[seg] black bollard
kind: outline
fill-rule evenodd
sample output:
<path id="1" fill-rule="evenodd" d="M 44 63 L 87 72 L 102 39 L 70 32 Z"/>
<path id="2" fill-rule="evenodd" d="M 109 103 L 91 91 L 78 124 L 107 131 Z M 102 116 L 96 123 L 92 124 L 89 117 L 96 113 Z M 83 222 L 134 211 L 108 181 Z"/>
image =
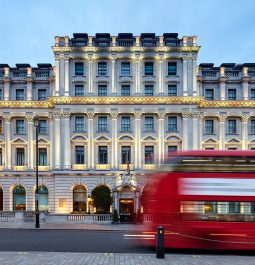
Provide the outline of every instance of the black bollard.
<path id="1" fill-rule="evenodd" d="M 159 226 L 157 229 L 157 234 L 156 251 L 156 258 L 161 258 L 161 259 L 165 258 L 165 254 L 164 239 L 164 228 L 163 226 Z"/>

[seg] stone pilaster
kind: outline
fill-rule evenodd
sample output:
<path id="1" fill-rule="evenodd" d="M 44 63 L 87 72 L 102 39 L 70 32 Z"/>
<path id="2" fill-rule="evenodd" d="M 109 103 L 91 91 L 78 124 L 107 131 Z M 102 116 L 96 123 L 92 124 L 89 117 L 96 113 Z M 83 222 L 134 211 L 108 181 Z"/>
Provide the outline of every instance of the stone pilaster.
<path id="1" fill-rule="evenodd" d="M 188 150 L 189 148 L 189 122 L 190 112 L 185 112 L 187 111 L 183 112 L 182 111 L 183 125 L 183 150 Z"/>
<path id="2" fill-rule="evenodd" d="M 159 88 L 158 93 L 161 95 L 165 94 L 164 93 L 164 54 L 159 54 L 158 58 L 159 66 L 158 80 Z"/>
<path id="3" fill-rule="evenodd" d="M 187 69 L 188 65 L 188 60 L 187 56 L 183 56 L 183 96 L 188 96 L 188 73 Z"/>
<path id="4" fill-rule="evenodd" d="M 112 70 L 111 77 L 112 87 L 111 92 L 112 94 L 116 94 L 117 92 L 115 78 L 116 80 L 116 56 L 117 58 L 116 54 L 112 54 L 111 60 L 112 64 Z"/>
<path id="5" fill-rule="evenodd" d="M 219 116 L 219 141 L 220 139 L 219 148 L 220 150 L 224 150 L 225 148 L 225 124 L 227 117 L 227 113 L 220 113 Z"/>
<path id="6" fill-rule="evenodd" d="M 89 169 L 93 169 L 95 165 L 95 159 L 94 152 L 95 154 L 94 145 L 94 128 L 93 124 L 94 118 L 95 113 L 93 111 L 89 111 L 87 112 L 88 120 L 88 167 Z"/>
<path id="7" fill-rule="evenodd" d="M 71 167 L 71 149 L 70 136 L 71 138 L 70 131 L 70 119 L 71 113 L 67 112 L 64 112 L 62 115 L 62 116 L 64 120 L 64 138 L 63 140 L 65 153 L 64 156 L 64 169 L 70 169 Z"/>
<path id="8" fill-rule="evenodd" d="M 60 112 L 56 112 L 54 113 L 55 123 L 55 140 L 54 144 L 55 148 L 55 169 L 61 169 L 61 119 L 62 113 Z"/>
<path id="9" fill-rule="evenodd" d="M 11 170 L 12 161 L 11 160 L 12 155 L 11 144 L 11 117 L 9 113 L 4 113 L 3 116 L 4 121 L 5 125 L 4 127 L 5 133 L 5 160 L 4 158 L 5 166 L 5 170 Z"/>
<path id="10" fill-rule="evenodd" d="M 93 54 L 89 54 L 88 57 L 88 65 L 89 63 L 88 68 L 88 94 L 93 94 Z"/>
<path id="11" fill-rule="evenodd" d="M 70 74 L 69 69 L 69 56 L 67 55 L 66 54 L 64 60 L 65 76 L 65 80 L 64 85 L 65 89 L 64 94 L 65 96 L 69 96 L 70 91 L 69 86 L 69 78 Z"/>
<path id="12" fill-rule="evenodd" d="M 139 94 L 141 93 L 140 80 L 141 75 L 140 70 L 140 54 L 136 54 L 135 57 L 136 62 L 135 69 L 135 94 Z"/>
<path id="13" fill-rule="evenodd" d="M 112 169 L 117 169 L 118 163 L 118 141 L 117 132 L 118 128 L 117 123 L 118 113 L 117 111 L 113 111 L 111 112 L 112 124 L 112 158 L 111 165 Z"/>
<path id="14" fill-rule="evenodd" d="M 54 142 L 54 115 L 51 111 L 48 115 L 49 123 L 50 142 L 51 143 L 50 148 L 50 153 L 49 151 L 50 156 L 49 161 L 50 165 L 50 169 L 54 169 L 54 152 L 55 154 L 54 149 L 55 151 L 54 145 L 55 147 Z"/>
<path id="15" fill-rule="evenodd" d="M 159 164 L 162 164 L 164 162 L 165 154 L 164 146 L 165 132 L 165 126 L 164 120 L 166 112 L 165 111 L 159 110 L 158 115 L 158 124 L 159 122 L 158 137 L 159 141 L 158 150 Z"/>
<path id="16" fill-rule="evenodd" d="M 60 94 L 60 60 L 59 55 L 56 55 L 55 58 L 55 96 L 59 96 Z"/>
<path id="17" fill-rule="evenodd" d="M 34 118 L 32 114 L 31 113 L 27 113 L 25 117 L 27 120 L 28 128 L 27 133 L 28 131 L 28 140 L 27 153 L 28 169 L 34 169 L 34 152 L 35 148 L 33 136 L 33 132 L 35 128 L 34 129 L 33 118 Z"/>
<path id="18" fill-rule="evenodd" d="M 199 112 L 192 112 L 192 124 L 193 128 L 192 133 L 192 148 L 193 150 L 197 150 L 200 149 L 199 146 L 198 137 L 199 139 L 199 120 L 198 122 L 199 116 Z"/>
<path id="19" fill-rule="evenodd" d="M 192 94 L 193 96 L 197 96 L 198 94 L 197 79 L 197 56 L 193 56 L 192 59 L 192 76 L 193 86 L 192 84 L 193 89 L 192 92 L 193 90 Z"/>
<path id="20" fill-rule="evenodd" d="M 199 149 L 201 150 L 203 149 L 202 145 L 203 139 L 203 129 L 204 119 L 204 115 L 205 114 L 201 113 L 199 115 Z"/>
<path id="21" fill-rule="evenodd" d="M 248 148 L 248 124 L 250 117 L 250 113 L 243 113 L 242 116 L 242 150 L 247 150 Z"/>
<path id="22" fill-rule="evenodd" d="M 141 147 L 142 149 L 141 142 L 141 120 L 142 112 L 140 111 L 136 111 L 134 112 L 135 120 L 135 168 L 141 168 L 141 159 L 142 161 L 141 152 L 142 152 Z"/>

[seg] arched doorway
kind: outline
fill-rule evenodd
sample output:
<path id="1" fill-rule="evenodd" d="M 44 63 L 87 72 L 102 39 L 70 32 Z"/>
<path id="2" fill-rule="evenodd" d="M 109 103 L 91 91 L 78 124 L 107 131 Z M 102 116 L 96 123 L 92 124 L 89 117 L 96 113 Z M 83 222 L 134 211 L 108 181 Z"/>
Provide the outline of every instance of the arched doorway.
<path id="1" fill-rule="evenodd" d="M 2 212 L 3 208 L 3 191 L 1 187 L 0 188 L 0 209 Z"/>
<path id="2" fill-rule="evenodd" d="M 103 214 L 110 213 L 110 207 L 112 203 L 112 199 L 111 190 L 108 186 L 102 184 L 100 185 L 99 185 L 92 190 L 91 194 L 93 201 L 93 205 L 96 209 L 96 213 Z"/>
<path id="3" fill-rule="evenodd" d="M 38 188 L 39 198 L 38 204 L 39 210 L 40 211 L 48 211 L 48 191 L 47 187 L 43 186 L 41 186 Z"/>
<path id="4" fill-rule="evenodd" d="M 24 187 L 22 186 L 16 186 L 13 191 L 13 210 L 26 210 L 26 192 Z"/>
<path id="5" fill-rule="evenodd" d="M 73 189 L 73 211 L 76 212 L 86 212 L 86 205 L 87 195 L 86 188 L 80 184 Z"/>

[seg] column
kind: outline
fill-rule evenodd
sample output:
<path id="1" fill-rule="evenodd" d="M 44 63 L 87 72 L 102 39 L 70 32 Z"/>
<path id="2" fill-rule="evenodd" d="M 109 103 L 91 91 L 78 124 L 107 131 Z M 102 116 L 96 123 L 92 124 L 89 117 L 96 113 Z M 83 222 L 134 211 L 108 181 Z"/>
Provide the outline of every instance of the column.
<path id="1" fill-rule="evenodd" d="M 137 213 L 140 208 L 139 201 L 140 196 L 140 192 L 138 191 L 136 191 L 135 194 L 135 213 Z"/>
<path id="2" fill-rule="evenodd" d="M 113 211 L 116 209 L 118 212 L 119 214 L 118 200 L 118 192 L 115 191 L 113 194 L 114 200 L 114 207 Z"/>
<path id="3" fill-rule="evenodd" d="M 33 119 L 33 115 L 29 114 L 28 114 L 24 117 L 27 119 L 28 125 L 28 140 L 27 153 L 28 169 L 34 169 L 34 147 L 35 149 L 33 138 L 33 132 L 34 128 Z"/>
<path id="4" fill-rule="evenodd" d="M 188 81 L 188 77 L 187 64 L 188 66 L 187 61 L 187 56 L 183 56 L 183 96 L 188 96 L 188 86 L 187 88 Z"/>
<path id="5" fill-rule="evenodd" d="M 219 116 L 219 141 L 220 139 L 219 148 L 220 150 L 224 150 L 225 148 L 225 122 L 227 117 L 227 113 L 220 113 Z"/>
<path id="6" fill-rule="evenodd" d="M 199 148 L 199 141 L 198 143 L 199 135 L 199 122 L 198 124 L 199 113 L 197 112 L 193 112 L 192 115 L 192 123 L 193 127 L 192 132 L 193 135 L 192 136 L 193 140 L 192 138 L 192 149 L 194 150 L 198 150 Z"/>
<path id="7" fill-rule="evenodd" d="M 54 144 L 54 117 L 52 112 L 50 112 L 48 116 L 49 122 L 49 127 L 50 141 L 51 145 L 50 143 L 50 149 L 49 154 L 50 158 L 49 159 L 50 169 L 54 169 L 54 149 L 55 151 Z"/>
<path id="8" fill-rule="evenodd" d="M 55 58 L 55 96 L 59 96 L 60 94 L 60 59 L 58 55 L 56 55 Z"/>
<path id="9" fill-rule="evenodd" d="M 116 55 L 114 54 L 112 54 L 112 66 L 111 77 L 112 87 L 111 92 L 112 94 L 116 94 L 117 92 L 115 81 L 116 75 L 115 77 L 116 73 L 115 74 L 116 66 Z"/>
<path id="10" fill-rule="evenodd" d="M 197 78 L 197 56 L 193 56 L 192 59 L 192 73 L 193 87 L 192 94 L 193 96 L 197 96 L 198 95 Z"/>
<path id="11" fill-rule="evenodd" d="M 64 94 L 65 96 L 69 96 L 69 74 L 70 76 L 69 69 L 69 56 L 65 55 L 64 59 L 65 73 L 65 80 L 64 84 L 65 90 Z"/>
<path id="12" fill-rule="evenodd" d="M 250 113 L 243 113 L 242 116 L 242 150 L 248 150 L 248 122 L 250 117 Z"/>
<path id="13" fill-rule="evenodd" d="M 248 100 L 249 98 L 249 88 L 248 81 L 244 81 L 242 82 L 243 94 L 243 98 L 244 100 Z"/>
<path id="14" fill-rule="evenodd" d="M 62 115 L 62 116 L 64 120 L 64 140 L 63 138 L 61 142 L 64 143 L 64 148 L 62 149 L 66 150 L 64 152 L 64 169 L 70 169 L 71 167 L 71 149 L 70 136 L 71 138 L 70 131 L 70 119 L 71 113 L 67 112 L 64 112 Z"/>
<path id="15" fill-rule="evenodd" d="M 93 94 L 93 54 L 89 54 L 88 57 L 88 63 L 89 61 L 88 70 L 88 94 Z"/>
<path id="16" fill-rule="evenodd" d="M 60 112 L 56 112 L 55 114 L 54 112 L 55 124 L 55 139 L 54 143 L 55 149 L 55 169 L 61 169 L 61 130 L 60 121 L 62 113 Z"/>
<path id="17" fill-rule="evenodd" d="M 4 100 L 10 100 L 10 69 L 9 67 L 5 67 L 4 70 L 4 80 L 3 78 L 4 84 Z"/>
<path id="18" fill-rule="evenodd" d="M 136 169 L 141 168 L 141 152 L 142 154 L 141 145 L 141 120 L 142 112 L 138 111 L 137 111 L 134 113 L 135 117 L 135 167 Z"/>
<path id="19" fill-rule="evenodd" d="M 5 164 L 5 169 L 7 170 L 11 170 L 11 164 L 12 166 L 11 159 L 11 152 L 12 154 L 11 145 L 11 119 L 10 114 L 4 114 L 3 116 L 5 124 L 4 130 L 5 130 Z"/>
<path id="20" fill-rule="evenodd" d="M 189 148 L 189 131 L 190 133 L 189 126 L 189 121 L 190 113 L 188 112 L 184 112 L 182 113 L 183 121 L 183 150 L 188 150 Z"/>
<path id="21" fill-rule="evenodd" d="M 200 113 L 199 118 L 199 149 L 202 150 L 203 148 L 202 144 L 203 140 L 203 130 L 204 114 L 202 113 Z"/>
<path id="22" fill-rule="evenodd" d="M 158 124 L 159 122 L 158 137 L 159 141 L 158 150 L 159 164 L 162 164 L 164 162 L 165 152 L 164 148 L 165 130 L 164 118 L 166 113 L 163 111 L 159 111 L 158 114 Z"/>
<path id="23" fill-rule="evenodd" d="M 32 84 L 33 86 L 32 82 L 33 78 L 32 80 L 32 69 L 33 68 L 29 67 L 27 69 L 27 100 L 32 100 L 33 97 L 32 92 Z"/>
<path id="24" fill-rule="evenodd" d="M 118 165 L 118 141 L 117 134 L 118 126 L 117 121 L 118 113 L 114 111 L 115 112 L 111 112 L 112 124 L 112 148 L 111 165 L 112 169 L 117 169 Z"/>
<path id="25" fill-rule="evenodd" d="M 225 85 L 225 81 L 220 81 L 220 100 L 226 100 L 226 92 Z"/>
<path id="26" fill-rule="evenodd" d="M 141 93 L 140 80 L 140 54 L 136 54 L 135 57 L 136 55 L 136 60 L 135 75 L 135 94 L 139 94 Z"/>
<path id="27" fill-rule="evenodd" d="M 164 93 L 164 83 L 163 79 L 164 73 L 163 67 L 164 63 L 164 58 L 163 60 L 164 54 L 159 54 L 159 59 L 158 57 L 159 61 L 158 59 L 159 63 L 159 72 L 158 81 L 159 87 L 158 94 L 161 95 L 159 94 L 163 95 Z"/>
<path id="28" fill-rule="evenodd" d="M 88 113 L 87 111 L 88 119 L 88 167 L 89 169 L 93 169 L 95 165 L 95 161 L 94 152 L 95 154 L 94 145 L 94 130 L 93 121 L 95 113 L 93 111 L 89 111 Z"/>

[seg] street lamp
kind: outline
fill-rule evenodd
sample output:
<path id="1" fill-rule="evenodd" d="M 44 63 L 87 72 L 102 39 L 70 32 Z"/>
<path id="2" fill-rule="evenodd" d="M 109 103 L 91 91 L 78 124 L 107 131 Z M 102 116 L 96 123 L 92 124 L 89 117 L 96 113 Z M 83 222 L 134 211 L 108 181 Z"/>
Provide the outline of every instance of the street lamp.
<path id="1" fill-rule="evenodd" d="M 39 125 L 39 120 L 37 114 L 34 118 L 34 125 L 36 129 L 36 186 L 35 203 L 35 215 L 36 219 L 35 228 L 40 228 L 39 211 L 39 195 L 38 190 L 39 192 L 38 181 L 38 143 Z"/>

